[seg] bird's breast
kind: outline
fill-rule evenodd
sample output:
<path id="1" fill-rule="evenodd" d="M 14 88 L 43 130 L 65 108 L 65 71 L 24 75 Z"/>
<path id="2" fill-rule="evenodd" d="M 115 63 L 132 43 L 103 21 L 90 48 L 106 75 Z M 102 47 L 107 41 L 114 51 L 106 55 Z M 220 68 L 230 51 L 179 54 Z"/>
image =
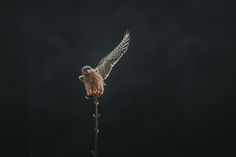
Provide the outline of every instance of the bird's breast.
<path id="1" fill-rule="evenodd" d="M 103 94 L 104 90 L 103 84 L 104 85 L 103 81 L 103 77 L 96 72 L 97 71 L 91 71 L 93 72 L 88 73 L 90 74 L 84 75 L 84 82 L 87 93 L 89 95 L 101 96 Z"/>

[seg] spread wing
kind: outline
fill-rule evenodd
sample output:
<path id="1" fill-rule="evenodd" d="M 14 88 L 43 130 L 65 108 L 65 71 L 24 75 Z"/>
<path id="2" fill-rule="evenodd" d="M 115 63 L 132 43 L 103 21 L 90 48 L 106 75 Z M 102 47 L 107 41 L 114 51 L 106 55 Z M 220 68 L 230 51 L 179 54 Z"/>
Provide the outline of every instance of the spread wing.
<path id="1" fill-rule="evenodd" d="M 130 31 L 127 31 L 124 36 L 122 40 L 116 48 L 111 52 L 103 58 L 102 59 L 98 65 L 97 65 L 96 69 L 98 73 L 102 76 L 104 80 L 108 77 L 113 67 L 119 60 L 122 56 L 128 49 L 129 44 L 131 36 L 129 32 Z"/>

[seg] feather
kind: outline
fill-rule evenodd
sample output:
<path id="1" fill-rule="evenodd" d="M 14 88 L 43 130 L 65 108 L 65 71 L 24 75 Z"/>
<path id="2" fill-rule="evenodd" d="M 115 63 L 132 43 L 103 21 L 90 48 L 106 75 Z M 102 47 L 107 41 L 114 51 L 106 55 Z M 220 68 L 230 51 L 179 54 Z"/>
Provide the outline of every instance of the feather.
<path id="1" fill-rule="evenodd" d="M 122 40 L 116 48 L 111 52 L 103 58 L 102 59 L 98 65 L 97 64 L 96 71 L 103 77 L 104 81 L 109 75 L 113 67 L 119 60 L 128 49 L 128 48 L 130 41 L 131 36 L 129 31 L 127 31 L 124 36 Z"/>

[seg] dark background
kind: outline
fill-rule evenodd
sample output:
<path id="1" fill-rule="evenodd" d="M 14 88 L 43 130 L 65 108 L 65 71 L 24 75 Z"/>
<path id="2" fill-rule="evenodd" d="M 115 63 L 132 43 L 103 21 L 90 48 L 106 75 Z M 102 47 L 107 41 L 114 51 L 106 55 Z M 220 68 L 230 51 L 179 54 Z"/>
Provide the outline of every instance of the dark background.
<path id="1" fill-rule="evenodd" d="M 0 1 L 1 11 L 1 58 L 1 85 L 0 89 L 2 98 L 1 109 L 1 157 L 84 157 L 91 156 L 90 150 L 92 149 L 94 120 L 92 116 L 94 109 L 93 102 L 84 99 L 85 90 L 83 85 L 77 78 L 83 65 L 96 66 L 100 60 L 120 42 L 126 29 L 130 29 L 132 38 L 129 50 L 114 68 L 110 76 L 106 81 L 105 94 L 101 99 L 100 109 L 101 113 L 99 144 L 100 157 L 159 156 L 164 157 L 235 156 L 235 107 L 235 100 L 236 20 L 236 6 L 234 1 L 208 1 L 204 0 L 182 1 L 125 1 L 93 0 L 80 1 L 76 0 L 60 1 L 34 1 Z"/>

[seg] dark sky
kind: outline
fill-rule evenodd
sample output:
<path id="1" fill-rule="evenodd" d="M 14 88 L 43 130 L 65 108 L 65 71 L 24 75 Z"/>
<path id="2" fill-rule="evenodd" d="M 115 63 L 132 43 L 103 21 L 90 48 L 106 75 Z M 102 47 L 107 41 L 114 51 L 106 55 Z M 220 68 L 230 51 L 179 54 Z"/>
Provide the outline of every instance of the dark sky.
<path id="1" fill-rule="evenodd" d="M 120 42 L 126 29 L 130 29 L 132 36 L 129 50 L 117 64 L 106 81 L 105 93 L 100 102 L 101 119 L 100 124 L 101 128 L 99 139 L 99 157 L 120 157 L 141 156 L 166 157 L 235 156 L 235 123 L 236 117 L 235 113 L 236 47 L 236 3 L 232 1 L 207 0 L 177 1 L 165 0 L 161 1 L 95 0 L 89 0 L 81 1 L 77 0 L 57 1 L 48 0 L 8 1 L 4 0 L 0 2 L 1 22 L 0 26 L 1 36 L 1 94 L 1 141 L 3 145 L 0 152 L 2 157 L 90 157 L 93 145 L 94 121 L 92 117 L 94 106 L 92 102 L 84 99 L 85 90 L 83 85 L 77 78 L 83 65 L 89 65 L 93 67 Z"/>

